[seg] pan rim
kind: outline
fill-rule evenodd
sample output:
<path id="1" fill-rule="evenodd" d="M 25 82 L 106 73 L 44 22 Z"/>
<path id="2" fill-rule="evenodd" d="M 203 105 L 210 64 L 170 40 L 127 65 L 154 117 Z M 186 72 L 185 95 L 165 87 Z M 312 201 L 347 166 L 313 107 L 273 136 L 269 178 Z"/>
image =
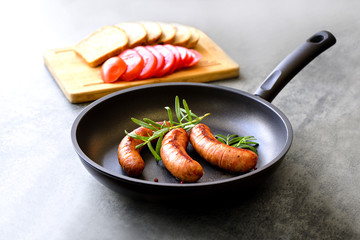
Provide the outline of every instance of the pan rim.
<path id="1" fill-rule="evenodd" d="M 183 82 L 171 82 L 167 83 L 157 83 L 138 86 L 121 90 L 107 95 L 91 103 L 82 110 L 75 119 L 71 128 L 71 137 L 74 149 L 83 162 L 100 173 L 125 183 L 134 184 L 143 184 L 160 188 L 193 188 L 211 186 L 224 184 L 237 181 L 264 172 L 270 168 L 286 155 L 290 148 L 293 138 L 293 130 L 290 122 L 284 113 L 274 105 L 262 98 L 242 90 L 236 89 L 230 87 L 207 83 Z M 287 133 L 286 143 L 277 156 L 268 163 L 260 168 L 234 177 L 207 182 L 185 183 L 187 184 L 154 182 L 147 180 L 131 177 L 124 175 L 118 174 L 100 165 L 87 156 L 82 150 L 77 141 L 77 129 L 82 119 L 90 110 L 116 96 L 129 92 L 137 91 L 142 89 L 164 87 L 166 86 L 181 86 L 213 88 L 220 90 L 232 92 L 238 94 L 244 95 L 264 105 L 273 111 L 283 122 Z"/>

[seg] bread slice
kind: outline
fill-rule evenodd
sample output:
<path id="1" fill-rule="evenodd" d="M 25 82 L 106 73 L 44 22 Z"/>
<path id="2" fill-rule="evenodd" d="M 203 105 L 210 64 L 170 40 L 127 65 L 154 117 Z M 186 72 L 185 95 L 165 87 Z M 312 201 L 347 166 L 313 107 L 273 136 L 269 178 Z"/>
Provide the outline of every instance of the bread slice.
<path id="1" fill-rule="evenodd" d="M 139 23 L 146 29 L 147 33 L 147 35 L 146 44 L 151 45 L 157 42 L 157 41 L 161 36 L 162 32 L 160 26 L 157 22 L 147 21 L 140 21 Z"/>
<path id="2" fill-rule="evenodd" d="M 124 31 L 120 29 L 113 26 L 105 26 L 97 30 L 75 45 L 75 49 L 76 53 L 82 57 L 87 63 L 91 67 L 95 67 L 101 64 L 109 58 L 119 54 L 121 52 L 127 47 L 128 40 L 127 36 Z"/>
<path id="3" fill-rule="evenodd" d="M 191 34 L 191 36 L 189 40 L 186 45 L 187 48 L 194 48 L 197 44 L 200 38 L 200 35 L 197 29 L 193 27 L 189 27 Z"/>
<path id="4" fill-rule="evenodd" d="M 175 27 L 176 31 L 175 37 L 173 43 L 174 45 L 181 46 L 186 46 L 186 45 L 189 40 L 191 36 L 191 33 L 189 27 L 186 26 L 181 24 L 175 23 L 170 24 Z"/>
<path id="5" fill-rule="evenodd" d="M 147 34 L 146 29 L 140 23 L 132 22 L 123 22 L 125 23 L 121 23 L 114 25 L 117 27 L 121 29 L 127 34 L 128 38 L 128 48 L 133 48 L 140 45 L 144 44 L 146 42 Z"/>
<path id="6" fill-rule="evenodd" d="M 158 22 L 162 31 L 162 34 L 157 43 L 162 44 L 172 44 L 174 40 L 176 34 L 176 30 L 175 27 L 170 24 L 162 22 Z"/>

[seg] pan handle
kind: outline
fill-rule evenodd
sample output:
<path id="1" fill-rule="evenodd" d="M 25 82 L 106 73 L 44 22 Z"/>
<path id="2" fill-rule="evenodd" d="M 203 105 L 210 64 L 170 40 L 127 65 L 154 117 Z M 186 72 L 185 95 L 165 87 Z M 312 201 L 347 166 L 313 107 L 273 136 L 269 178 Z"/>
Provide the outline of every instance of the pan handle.
<path id="1" fill-rule="evenodd" d="M 336 43 L 336 39 L 330 32 L 326 31 L 320 31 L 312 36 L 296 49 L 282 61 L 280 63 L 263 82 L 260 87 L 256 90 L 254 94 L 270 102 L 274 99 L 277 95 L 293 77 L 309 63 L 320 54 L 332 46 Z"/>

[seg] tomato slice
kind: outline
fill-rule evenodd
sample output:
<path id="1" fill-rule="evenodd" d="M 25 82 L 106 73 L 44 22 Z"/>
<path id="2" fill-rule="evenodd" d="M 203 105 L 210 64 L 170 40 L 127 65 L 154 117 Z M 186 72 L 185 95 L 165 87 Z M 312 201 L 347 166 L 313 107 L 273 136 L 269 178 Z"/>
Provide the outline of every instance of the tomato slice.
<path id="1" fill-rule="evenodd" d="M 179 52 L 175 47 L 175 46 L 168 44 L 166 44 L 163 46 L 170 50 L 173 54 L 175 59 L 175 62 L 173 66 L 168 73 L 169 74 L 173 73 L 176 69 L 180 68 L 182 64 L 181 59 L 180 53 Z"/>
<path id="2" fill-rule="evenodd" d="M 190 54 L 190 60 L 188 64 L 187 63 L 186 67 L 191 67 L 198 63 L 202 57 L 202 55 L 197 51 L 193 49 L 187 49 Z"/>
<path id="3" fill-rule="evenodd" d="M 154 75 L 157 65 L 157 59 L 149 50 L 142 46 L 139 46 L 134 48 L 134 50 L 138 52 L 141 57 L 143 58 L 144 62 L 144 66 L 139 76 L 138 75 L 138 79 L 145 79 L 150 78 Z"/>
<path id="4" fill-rule="evenodd" d="M 146 46 L 146 50 L 147 49 L 156 57 L 157 61 L 157 65 L 155 71 L 154 69 L 154 74 L 153 76 L 157 75 L 158 72 L 163 68 L 165 63 L 164 58 L 164 56 L 157 50 L 152 46 Z"/>
<path id="5" fill-rule="evenodd" d="M 135 50 L 131 49 L 127 49 L 120 54 L 119 57 L 124 60 L 127 66 L 127 68 L 125 72 L 120 78 L 120 80 L 127 81 L 131 81 L 136 79 L 140 74 L 141 73 L 144 66 L 144 61 L 142 57 Z"/>
<path id="6" fill-rule="evenodd" d="M 188 53 L 188 49 L 184 47 L 179 46 L 175 46 L 179 53 L 180 53 L 181 61 L 182 62 L 181 67 L 183 67 L 190 63 L 191 59 L 190 53 Z"/>
<path id="7" fill-rule="evenodd" d="M 165 62 L 163 67 L 155 76 L 157 77 L 161 77 L 168 73 L 173 67 L 176 62 L 175 63 L 175 58 L 172 52 L 167 48 L 162 45 L 155 45 L 154 48 L 160 52 L 164 57 L 164 62 Z"/>
<path id="8" fill-rule="evenodd" d="M 119 57 L 112 57 L 110 58 L 104 62 L 101 68 L 101 76 L 102 80 L 106 83 L 112 83 L 118 80 L 126 70 L 127 68 L 127 66 L 124 60 Z"/>

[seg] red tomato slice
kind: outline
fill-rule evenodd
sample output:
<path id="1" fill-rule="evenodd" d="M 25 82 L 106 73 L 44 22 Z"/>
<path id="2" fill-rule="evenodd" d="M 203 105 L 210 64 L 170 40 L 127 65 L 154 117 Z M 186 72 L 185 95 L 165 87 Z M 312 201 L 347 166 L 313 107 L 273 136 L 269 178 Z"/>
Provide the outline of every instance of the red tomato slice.
<path id="1" fill-rule="evenodd" d="M 106 83 L 112 83 L 118 80 L 122 74 L 126 71 L 127 67 L 127 66 L 124 60 L 119 57 L 112 57 L 110 58 L 104 62 L 101 68 L 101 76 L 102 80 Z"/>
<path id="2" fill-rule="evenodd" d="M 180 54 L 182 64 L 181 67 L 183 67 L 190 63 L 191 59 L 190 53 L 188 53 L 188 49 L 184 47 L 179 46 L 175 46 Z"/>
<path id="3" fill-rule="evenodd" d="M 155 71 L 154 69 L 154 74 L 153 76 L 157 75 L 158 72 L 163 68 L 165 63 L 164 58 L 164 56 L 157 50 L 152 46 L 146 46 L 146 50 L 147 49 L 156 57 L 157 61 L 157 65 Z"/>
<path id="4" fill-rule="evenodd" d="M 144 66 L 139 76 L 138 75 L 138 79 L 144 79 L 151 78 L 155 73 L 155 72 L 157 65 L 157 59 L 149 50 L 142 46 L 139 46 L 134 48 L 134 50 L 138 52 L 141 57 L 143 58 L 144 62 Z"/>
<path id="5" fill-rule="evenodd" d="M 131 81 L 136 79 L 140 74 L 141 73 L 144 66 L 144 61 L 142 57 L 135 50 L 131 49 L 128 49 L 124 51 L 118 56 L 121 58 L 126 62 L 127 68 L 125 72 L 120 78 L 120 80 L 127 81 Z"/>
<path id="6" fill-rule="evenodd" d="M 197 51 L 193 49 L 187 49 L 190 54 L 191 58 L 191 61 L 185 66 L 187 67 L 191 67 L 198 63 L 202 57 L 202 55 Z"/>
<path id="7" fill-rule="evenodd" d="M 167 48 L 162 45 L 155 45 L 154 48 L 160 52 L 164 57 L 164 61 L 165 63 L 163 67 L 155 76 L 157 77 L 161 77 L 168 73 L 171 70 L 175 63 L 175 58 L 172 52 Z"/>
<path id="8" fill-rule="evenodd" d="M 180 55 L 179 51 L 175 48 L 175 46 L 169 44 L 165 44 L 164 47 L 168 48 L 173 54 L 175 58 L 175 63 L 173 67 L 171 69 L 168 74 L 169 74 L 173 73 L 176 69 L 180 68 L 182 64 Z"/>

